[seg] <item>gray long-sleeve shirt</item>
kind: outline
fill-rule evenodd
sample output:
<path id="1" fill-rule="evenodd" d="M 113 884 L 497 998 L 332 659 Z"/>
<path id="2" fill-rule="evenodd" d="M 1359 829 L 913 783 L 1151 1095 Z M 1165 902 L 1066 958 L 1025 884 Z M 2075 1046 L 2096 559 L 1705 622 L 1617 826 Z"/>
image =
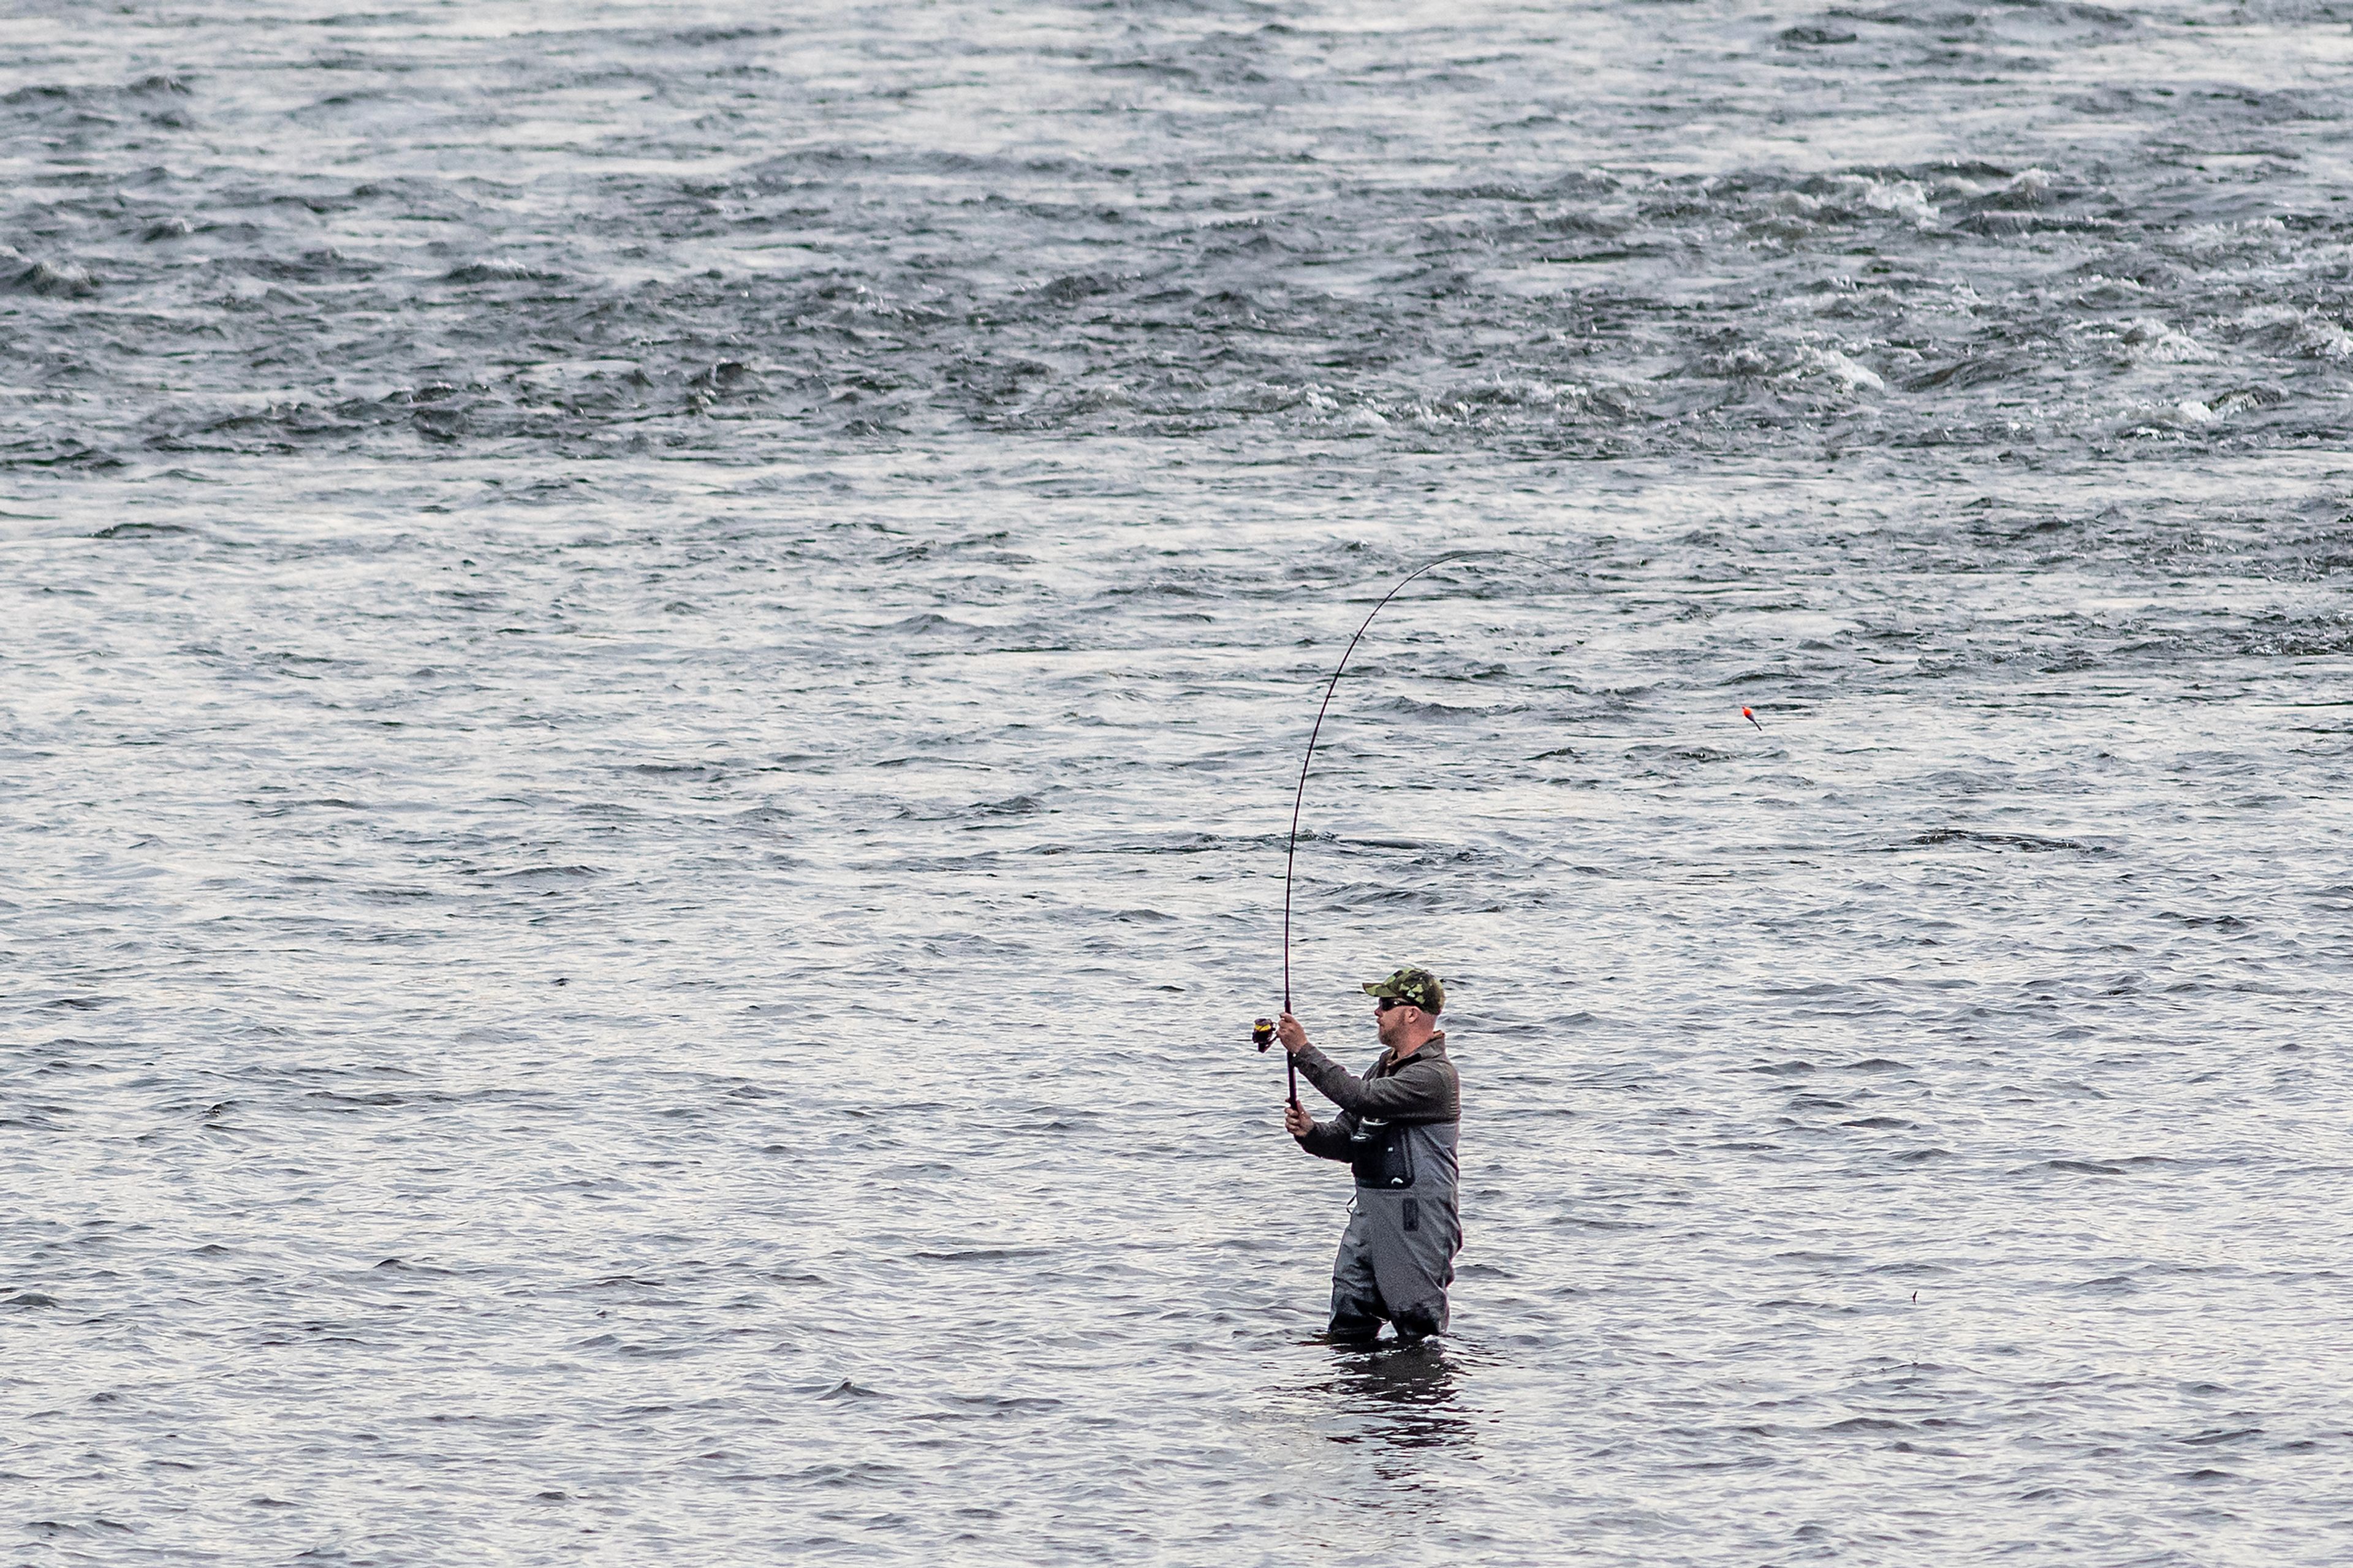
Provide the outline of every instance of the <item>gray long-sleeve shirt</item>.
<path id="1" fill-rule="evenodd" d="M 1301 1073 L 1341 1111 L 1331 1121 L 1320 1121 L 1296 1141 L 1310 1153 L 1341 1162 L 1354 1161 L 1361 1152 L 1355 1136 L 1366 1121 L 1412 1125 L 1460 1121 L 1460 1080 L 1446 1051 L 1445 1035 L 1440 1031 L 1400 1063 L 1387 1050 L 1362 1077 L 1351 1073 L 1311 1045 L 1293 1057 Z"/>

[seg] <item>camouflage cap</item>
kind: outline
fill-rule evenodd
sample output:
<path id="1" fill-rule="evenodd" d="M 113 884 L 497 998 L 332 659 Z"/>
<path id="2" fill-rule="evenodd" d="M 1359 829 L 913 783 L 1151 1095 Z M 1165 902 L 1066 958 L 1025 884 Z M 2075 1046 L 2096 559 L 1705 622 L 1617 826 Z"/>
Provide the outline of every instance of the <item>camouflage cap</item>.
<path id="1" fill-rule="evenodd" d="M 1434 1016 L 1441 1012 L 1444 1005 L 1444 988 L 1439 978 L 1427 969 L 1407 966 L 1380 980 L 1365 984 L 1361 989 L 1369 995 L 1403 1001 Z"/>

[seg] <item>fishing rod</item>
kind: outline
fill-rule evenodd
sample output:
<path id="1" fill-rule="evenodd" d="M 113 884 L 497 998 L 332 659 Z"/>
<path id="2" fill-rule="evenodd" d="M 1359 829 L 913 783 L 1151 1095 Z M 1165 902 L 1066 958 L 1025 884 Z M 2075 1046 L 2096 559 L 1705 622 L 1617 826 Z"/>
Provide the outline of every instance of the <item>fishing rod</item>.
<path id="1" fill-rule="evenodd" d="M 1303 760 L 1294 797 L 1294 806 L 1286 854 L 1285 893 L 1283 910 L 1283 1013 L 1292 1012 L 1291 943 L 1291 920 L 1296 846 L 1306 781 L 1325 714 L 1351 656 L 1379 612 L 1409 584 L 1435 567 L 1465 557 L 1470 552 L 1455 552 L 1432 560 L 1400 580 L 1374 605 L 1346 647 L 1323 697 Z M 1262 1018 L 1254 1021 L 1253 1038 L 1259 1051 L 1264 1053 L 1274 1041 L 1275 1021 Z M 1286 1048 L 1286 1067 L 1290 1104 L 1299 1105 L 1295 1062 Z"/>

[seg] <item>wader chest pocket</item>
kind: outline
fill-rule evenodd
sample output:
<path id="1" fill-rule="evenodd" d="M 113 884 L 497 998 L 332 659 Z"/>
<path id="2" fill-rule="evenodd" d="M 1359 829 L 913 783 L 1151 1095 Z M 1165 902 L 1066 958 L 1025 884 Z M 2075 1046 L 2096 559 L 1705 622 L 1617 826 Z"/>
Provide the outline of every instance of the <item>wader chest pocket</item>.
<path id="1" fill-rule="evenodd" d="M 1352 1168 L 1356 1187 L 1384 1190 L 1411 1188 L 1415 1183 L 1410 1150 L 1403 1130 L 1384 1121 L 1366 1121 L 1352 1133 Z"/>

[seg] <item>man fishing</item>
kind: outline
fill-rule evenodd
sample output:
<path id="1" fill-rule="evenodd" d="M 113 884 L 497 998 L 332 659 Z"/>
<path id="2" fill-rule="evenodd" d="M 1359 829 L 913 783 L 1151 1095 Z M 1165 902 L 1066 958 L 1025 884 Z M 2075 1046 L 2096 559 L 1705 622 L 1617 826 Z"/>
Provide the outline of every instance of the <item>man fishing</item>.
<path id="1" fill-rule="evenodd" d="M 1436 1021 L 1445 1003 L 1442 984 L 1426 969 L 1408 967 L 1361 988 L 1373 997 L 1382 1055 L 1361 1077 L 1352 1075 L 1312 1045 L 1297 1017 L 1283 1012 L 1275 1030 L 1294 1065 L 1341 1113 L 1331 1121 L 1315 1122 L 1294 1098 L 1285 1109 L 1284 1127 L 1307 1152 L 1352 1165 L 1356 1188 L 1352 1215 L 1335 1258 L 1329 1333 L 1334 1340 L 1361 1342 L 1375 1338 L 1384 1319 L 1393 1322 L 1402 1341 L 1444 1332 L 1449 1321 L 1448 1291 L 1461 1238 L 1457 1198 L 1460 1083 Z"/>

